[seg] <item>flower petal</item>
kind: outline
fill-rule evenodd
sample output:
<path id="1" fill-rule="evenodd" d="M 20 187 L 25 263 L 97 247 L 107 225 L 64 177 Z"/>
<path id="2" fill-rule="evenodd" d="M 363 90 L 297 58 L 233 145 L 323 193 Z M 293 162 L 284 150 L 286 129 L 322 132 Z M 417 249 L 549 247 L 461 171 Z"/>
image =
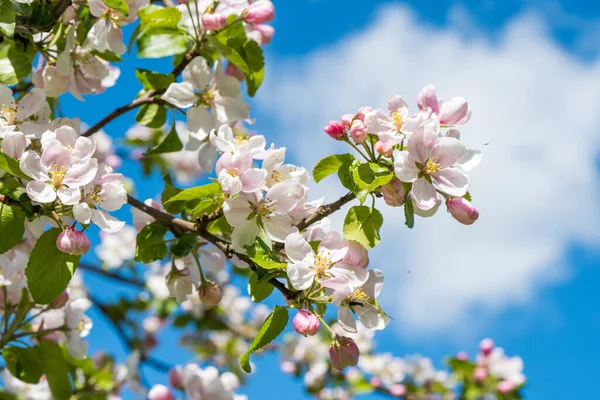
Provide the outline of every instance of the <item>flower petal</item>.
<path id="1" fill-rule="evenodd" d="M 49 172 L 48 168 L 42 161 L 39 155 L 33 151 L 27 151 L 21 156 L 20 163 L 20 167 L 21 171 L 33 179 L 39 181 L 49 181 L 50 179 L 48 174 Z"/>
<path id="2" fill-rule="evenodd" d="M 98 163 L 96 158 L 90 158 L 83 162 L 77 162 L 71 165 L 67 170 L 67 172 L 62 183 L 71 187 L 79 187 L 84 186 L 92 182 L 95 177 L 98 170 Z"/>
<path id="3" fill-rule="evenodd" d="M 30 92 L 23 97 L 18 103 L 17 108 L 17 112 L 16 116 L 17 120 L 22 120 L 31 116 L 37 112 L 41 109 L 46 100 L 45 92 L 41 89 L 37 88 L 33 88 Z"/>
<path id="4" fill-rule="evenodd" d="M 443 170 L 439 171 L 432 175 L 432 181 L 438 190 L 451 196 L 460 197 L 464 196 L 468 190 L 470 184 L 470 180 L 464 171 L 459 168 L 444 168 Z"/>
<path id="5" fill-rule="evenodd" d="M 185 68 L 182 75 L 184 82 L 191 84 L 198 90 L 200 91 L 204 90 L 206 86 L 210 85 L 212 78 L 212 73 L 209 67 L 205 58 L 201 56 L 198 56 L 191 61 Z"/>
<path id="6" fill-rule="evenodd" d="M 266 234 L 272 241 L 283 243 L 290 234 L 297 233 L 298 229 L 293 225 L 293 221 L 290 216 L 285 214 L 281 215 L 273 214 L 273 215 L 266 217 L 262 220 Z"/>
<path id="7" fill-rule="evenodd" d="M 315 276 L 313 271 L 310 269 L 310 265 L 304 261 L 293 263 L 288 264 L 287 273 L 289 279 L 291 284 L 295 289 L 300 290 L 304 290 L 308 288 L 312 285 Z"/>
<path id="8" fill-rule="evenodd" d="M 95 209 L 90 210 L 92 215 L 91 220 L 93 222 L 101 229 L 106 232 L 111 233 L 115 233 L 122 229 L 126 222 L 121 221 L 110 215 L 106 211 Z"/>
<path id="9" fill-rule="evenodd" d="M 161 98 L 169 103 L 181 108 L 187 108 L 193 106 L 197 100 L 197 96 L 194 92 L 194 88 L 192 84 L 187 82 L 180 83 L 172 83 L 161 97 Z"/>
<path id="10" fill-rule="evenodd" d="M 414 182 L 418 177 L 420 170 L 416 167 L 414 158 L 410 155 L 408 151 L 401 151 L 395 150 L 393 155 L 394 159 L 394 171 L 398 179 L 403 182 Z"/>
<path id="11" fill-rule="evenodd" d="M 90 224 L 92 216 L 91 210 L 88 204 L 86 203 L 80 203 L 73 206 L 73 213 L 74 217 L 79 223 L 84 224 Z"/>
<path id="12" fill-rule="evenodd" d="M 246 171 L 241 177 L 242 187 L 242 191 L 246 193 L 250 193 L 255 192 L 262 189 L 266 183 L 267 171 L 261 168 L 251 168 Z"/>
<path id="13" fill-rule="evenodd" d="M 310 262 L 314 262 L 314 252 L 311 247 L 309 243 L 305 240 L 303 236 L 297 233 L 293 233 L 288 236 L 285 240 L 284 248 L 288 259 L 295 263 L 303 261 Z"/>
<path id="14" fill-rule="evenodd" d="M 435 142 L 435 146 L 433 152 L 433 156 L 437 158 L 437 162 L 443 167 L 447 167 L 451 166 L 464 155 L 467 150 L 465 145 L 457 139 L 450 137 L 439 137 Z"/>
<path id="15" fill-rule="evenodd" d="M 418 178 L 414 183 L 411 192 L 411 196 L 417 207 L 423 210 L 428 210 L 434 207 L 436 203 L 436 191 L 433 185 L 423 178 Z"/>
<path id="16" fill-rule="evenodd" d="M 296 207 L 301 200 L 303 200 L 306 191 L 303 185 L 294 180 L 289 180 L 277 183 L 270 188 L 266 193 L 266 197 L 269 207 L 274 213 L 281 214 L 286 214 Z"/>
<path id="17" fill-rule="evenodd" d="M 37 181 L 33 180 L 35 181 L 31 181 L 27 184 L 26 191 L 28 195 L 31 199 L 40 203 L 49 203 L 53 202 L 56 198 L 56 192 L 52 186 L 43 182 Z"/>
<path id="18" fill-rule="evenodd" d="M 81 192 L 79 188 L 72 188 L 62 187 L 57 190 L 57 194 L 59 198 L 64 205 L 73 205 L 78 204 L 81 198 Z"/>
<path id="19" fill-rule="evenodd" d="M 202 141 L 208 138 L 210 133 L 215 127 L 213 116 L 202 106 L 190 108 L 187 112 L 187 128 L 191 136 L 196 139 Z"/>
<path id="20" fill-rule="evenodd" d="M 342 328 L 348 332 L 353 333 L 357 333 L 357 327 L 356 322 L 349 308 L 347 307 L 340 307 L 338 310 L 338 322 Z"/>

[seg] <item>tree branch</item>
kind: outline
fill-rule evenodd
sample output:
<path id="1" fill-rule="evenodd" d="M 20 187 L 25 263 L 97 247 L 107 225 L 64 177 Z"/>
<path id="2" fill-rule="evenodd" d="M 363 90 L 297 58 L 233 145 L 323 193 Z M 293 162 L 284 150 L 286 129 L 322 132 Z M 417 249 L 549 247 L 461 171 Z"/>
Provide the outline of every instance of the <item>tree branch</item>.
<path id="1" fill-rule="evenodd" d="M 145 94 L 129 103 L 115 109 L 105 117 L 85 131 L 81 136 L 89 137 L 101 129 L 113 120 L 122 115 L 144 104 L 156 103 L 161 104 L 165 103 L 158 97 L 166 91 L 164 90 L 148 90 Z M 184 69 L 198 54 L 198 47 L 194 46 L 191 50 L 186 53 L 182 60 L 170 73 L 175 77 L 179 76 Z"/>
<path id="2" fill-rule="evenodd" d="M 95 273 L 113 280 L 129 284 L 138 288 L 145 289 L 145 283 L 134 279 L 117 274 L 111 272 L 103 269 L 97 266 L 79 262 L 78 268 L 91 272 Z"/>
<path id="3" fill-rule="evenodd" d="M 305 229 L 311 225 L 319 221 L 337 211 L 344 205 L 356 198 L 355 193 L 349 192 L 336 201 L 322 206 L 318 208 L 316 212 L 312 215 L 299 222 L 296 226 L 301 231 Z"/>

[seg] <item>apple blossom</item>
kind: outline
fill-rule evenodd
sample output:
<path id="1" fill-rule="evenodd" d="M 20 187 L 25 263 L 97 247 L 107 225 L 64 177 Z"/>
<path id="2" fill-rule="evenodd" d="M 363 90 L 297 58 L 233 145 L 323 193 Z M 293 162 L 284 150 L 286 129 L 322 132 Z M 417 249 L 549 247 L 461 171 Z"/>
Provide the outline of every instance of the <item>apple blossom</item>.
<path id="1" fill-rule="evenodd" d="M 406 198 L 406 193 L 403 185 L 398 179 L 394 179 L 386 184 L 382 185 L 381 189 L 385 203 L 389 206 L 394 207 L 398 207 L 402 206 L 405 202 Z"/>
<path id="2" fill-rule="evenodd" d="M 246 137 L 239 136 L 235 136 L 232 129 L 227 125 L 221 125 L 219 129 L 210 133 L 210 141 L 215 148 L 221 152 L 228 153 L 241 152 L 245 151 L 252 155 L 253 158 L 256 158 L 263 154 L 266 143 L 264 136 L 260 135 L 254 135 Z"/>
<path id="3" fill-rule="evenodd" d="M 160 384 L 157 384 L 152 387 L 148 393 L 148 399 L 151 400 L 175 400 L 175 398 L 169 389 L 165 386 Z"/>
<path id="4" fill-rule="evenodd" d="M 204 281 L 198 288 L 198 294 L 201 302 L 207 307 L 214 307 L 218 305 L 221 301 L 223 296 L 222 292 L 218 285 L 213 282 L 208 281 Z"/>
<path id="5" fill-rule="evenodd" d="M 361 144 L 366 142 L 367 138 L 367 129 L 364 123 L 357 119 L 352 122 L 349 132 L 351 137 L 356 144 Z"/>
<path id="6" fill-rule="evenodd" d="M 452 99 L 448 102 L 444 102 L 440 99 L 438 99 L 433 85 L 428 85 L 417 95 L 417 106 L 422 110 L 428 107 L 435 114 L 438 116 L 440 125 L 449 126 L 463 125 L 469 121 L 471 115 L 471 111 L 468 104 L 464 98 L 457 97 Z"/>
<path id="7" fill-rule="evenodd" d="M 462 197 L 454 197 L 447 200 L 446 204 L 449 212 L 456 220 L 465 225 L 471 225 L 477 220 L 479 216 L 478 212 L 471 202 Z"/>
<path id="8" fill-rule="evenodd" d="M 7 132 L 2 140 L 1 149 L 3 153 L 10 157 L 14 159 L 20 159 L 22 155 L 25 151 L 27 146 L 27 140 L 24 135 L 20 132 Z"/>
<path id="9" fill-rule="evenodd" d="M 216 167 L 216 173 L 223 192 L 234 195 L 240 192 L 251 193 L 260 190 L 266 184 L 267 171 L 263 169 L 252 168 L 252 156 L 246 152 L 238 152 L 233 154 L 229 153 L 224 153 L 217 162 Z"/>
<path id="10" fill-rule="evenodd" d="M 254 40 L 261 45 L 266 45 L 270 43 L 275 33 L 275 29 L 271 25 L 261 24 L 255 24 L 251 25 L 247 25 L 246 30 L 248 38 Z"/>
<path id="11" fill-rule="evenodd" d="M 122 229 L 115 233 L 100 232 L 101 244 L 95 249 L 95 251 L 97 256 L 102 260 L 104 265 L 109 268 L 115 268 L 120 266 L 127 261 L 133 260 L 135 253 L 137 230 L 130 226 L 124 226 Z"/>
<path id="12" fill-rule="evenodd" d="M 385 328 L 391 319 L 386 314 L 382 312 L 376 300 L 382 290 L 384 277 L 382 271 L 378 270 L 370 270 L 367 281 L 360 287 L 356 289 L 347 297 L 342 302 L 341 306 L 338 310 L 338 322 L 344 329 L 350 332 L 357 332 L 356 322 L 352 316 L 351 311 L 355 313 L 364 326 L 373 330 L 380 330 Z"/>
<path id="13" fill-rule="evenodd" d="M 377 135 L 383 144 L 390 146 L 401 143 L 404 138 L 405 140 L 405 135 L 414 132 L 422 123 L 422 117 L 418 115 L 416 116 L 409 116 L 409 111 L 408 103 L 400 96 L 390 96 L 388 100 L 388 107 L 389 115 L 380 110 L 375 110 L 369 111 L 364 114 L 364 124 L 369 132 Z"/>
<path id="14" fill-rule="evenodd" d="M 35 88 L 28 93 L 18 102 L 14 100 L 11 89 L 4 85 L 0 84 L 0 138 L 4 138 L 7 133 L 17 130 L 21 132 L 28 138 L 38 138 L 46 129 L 50 115 L 50 110 L 46 101 L 46 96 L 43 90 Z"/>
<path id="15" fill-rule="evenodd" d="M 226 25 L 227 19 L 225 15 L 214 13 L 216 14 L 202 14 L 202 27 L 207 30 L 218 30 L 223 29 Z"/>
<path id="16" fill-rule="evenodd" d="M 328 125 L 324 128 L 325 133 L 326 133 L 332 138 L 336 140 L 341 140 L 345 135 L 346 134 L 345 129 L 343 124 L 337 121 L 329 121 Z"/>
<path id="17" fill-rule="evenodd" d="M 83 341 L 82 338 L 85 338 L 89 333 L 93 325 L 92 320 L 83 313 L 90 308 L 92 304 L 89 299 L 81 298 L 69 302 L 65 307 L 65 327 L 69 330 L 66 332 L 67 338 L 67 349 L 74 358 L 80 359 L 85 358 L 87 353 L 88 343 Z"/>
<path id="18" fill-rule="evenodd" d="M 251 24 L 262 24 L 269 21 L 273 20 L 274 16 L 274 8 L 273 3 L 269 0 L 257 0 L 248 7 L 244 13 L 244 20 Z"/>
<path id="19" fill-rule="evenodd" d="M 485 338 L 480 342 L 479 347 L 481 353 L 485 356 L 489 355 L 493 350 L 495 346 L 493 340 L 489 338 Z"/>

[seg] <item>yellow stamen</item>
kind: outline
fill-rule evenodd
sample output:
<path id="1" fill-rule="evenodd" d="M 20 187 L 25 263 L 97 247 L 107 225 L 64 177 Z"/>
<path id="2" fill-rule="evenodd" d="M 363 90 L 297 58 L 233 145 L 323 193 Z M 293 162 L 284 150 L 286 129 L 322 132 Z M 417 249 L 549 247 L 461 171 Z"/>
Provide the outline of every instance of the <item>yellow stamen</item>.
<path id="1" fill-rule="evenodd" d="M 438 160 L 437 156 L 432 158 L 428 159 L 421 172 L 425 175 L 430 175 L 441 170 L 442 170 L 442 168 L 440 164 L 438 164 Z"/>

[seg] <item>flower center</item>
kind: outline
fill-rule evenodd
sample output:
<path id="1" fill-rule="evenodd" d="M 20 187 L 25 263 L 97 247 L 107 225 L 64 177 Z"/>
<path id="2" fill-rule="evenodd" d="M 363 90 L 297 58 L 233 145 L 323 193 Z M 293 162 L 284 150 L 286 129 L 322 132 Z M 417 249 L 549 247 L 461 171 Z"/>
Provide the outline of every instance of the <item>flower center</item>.
<path id="1" fill-rule="evenodd" d="M 198 101 L 199 104 L 208 107 L 214 102 L 215 92 L 212 87 L 207 85 L 198 95 L 199 100 Z"/>
<path id="2" fill-rule="evenodd" d="M 314 267 L 316 275 L 319 276 L 325 276 L 326 272 L 329 270 L 332 265 L 329 252 L 324 253 L 323 255 L 320 251 L 315 257 L 315 263 Z"/>
<path id="3" fill-rule="evenodd" d="M 0 116 L 6 120 L 8 126 L 9 125 L 16 125 L 16 108 L 15 108 L 10 105 L 3 104 L 5 105 L 0 106 Z"/>
<path id="4" fill-rule="evenodd" d="M 284 181 L 283 176 L 279 171 L 274 170 L 269 177 L 268 181 L 267 182 L 267 186 L 271 186 L 277 183 Z"/>
<path id="5" fill-rule="evenodd" d="M 60 166 L 59 168 L 58 164 L 55 164 L 52 169 L 51 175 L 52 183 L 55 188 L 59 188 L 62 184 L 64 178 L 66 174 L 66 167 L 64 166 Z"/>
<path id="6" fill-rule="evenodd" d="M 398 131 L 400 131 L 402 127 L 403 123 L 403 118 L 402 113 L 398 110 L 399 111 L 395 111 L 392 115 L 392 120 L 395 127 Z"/>
<path id="7" fill-rule="evenodd" d="M 236 166 L 236 168 L 230 169 L 227 170 L 228 174 L 233 177 L 237 177 L 238 175 L 239 170 Z"/>
<path id="8" fill-rule="evenodd" d="M 439 171 L 443 169 L 439 163 L 438 164 L 438 159 L 437 157 L 433 157 L 429 159 L 428 159 L 421 171 L 424 175 L 430 175 Z"/>
<path id="9" fill-rule="evenodd" d="M 346 299 L 350 302 L 361 303 L 365 303 L 369 301 L 369 296 L 364 293 L 362 286 L 354 290 L 354 292 Z"/>

